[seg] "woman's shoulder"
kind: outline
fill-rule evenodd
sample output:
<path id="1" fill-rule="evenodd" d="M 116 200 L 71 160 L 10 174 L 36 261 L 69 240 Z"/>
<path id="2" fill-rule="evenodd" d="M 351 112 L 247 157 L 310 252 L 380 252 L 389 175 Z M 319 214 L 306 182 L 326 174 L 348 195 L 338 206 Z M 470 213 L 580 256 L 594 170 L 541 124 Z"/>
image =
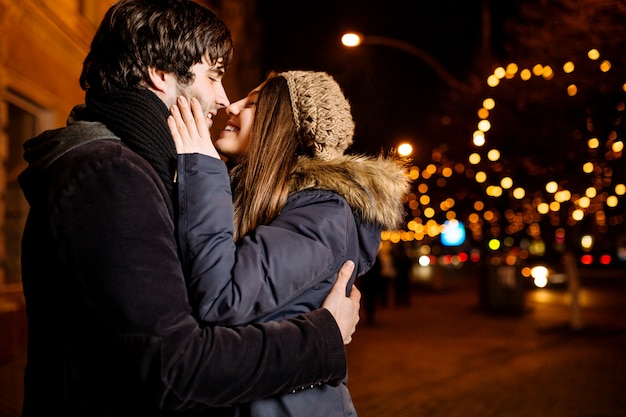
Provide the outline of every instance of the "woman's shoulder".
<path id="1" fill-rule="evenodd" d="M 288 211 L 292 209 L 305 207 L 308 206 L 327 206 L 332 207 L 335 209 L 345 209 L 350 210 L 349 204 L 341 194 L 335 191 L 321 188 L 307 188 L 290 194 L 282 211 Z"/>
<path id="2" fill-rule="evenodd" d="M 323 161 L 312 158 L 300 158 L 290 184 L 291 191 L 295 192 L 310 189 L 327 190 L 336 194 L 334 198 L 342 198 L 358 216 L 368 222 L 376 223 L 386 228 L 392 229 L 402 223 L 405 214 L 403 200 L 410 188 L 409 179 L 402 163 L 392 158 L 374 157 L 355 155 L 346 155 L 329 161 Z M 331 195 L 318 191 L 317 199 Z"/>

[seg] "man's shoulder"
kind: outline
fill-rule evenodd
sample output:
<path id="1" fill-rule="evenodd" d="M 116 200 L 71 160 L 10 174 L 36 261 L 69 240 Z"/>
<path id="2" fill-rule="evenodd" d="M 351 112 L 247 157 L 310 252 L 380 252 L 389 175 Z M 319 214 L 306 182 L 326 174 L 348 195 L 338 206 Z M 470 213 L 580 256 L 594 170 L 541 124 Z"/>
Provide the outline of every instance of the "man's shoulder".
<path id="1" fill-rule="evenodd" d="M 109 171 L 109 175 L 128 175 L 132 172 L 142 171 L 150 177 L 158 178 L 149 162 L 125 145 L 121 140 L 112 138 L 101 138 L 97 140 L 86 141 L 79 146 L 74 147 L 59 158 L 59 163 L 51 167 L 63 170 L 66 166 L 75 174 L 82 171 L 99 172 L 101 175 Z"/>
<path id="2" fill-rule="evenodd" d="M 104 143 L 104 141 L 120 144 L 122 141 L 101 123 L 81 121 L 74 122 L 65 127 L 46 131 L 27 141 L 24 145 L 24 158 L 35 171 L 45 171 L 57 161 L 66 155 L 84 146 L 98 142 Z"/>

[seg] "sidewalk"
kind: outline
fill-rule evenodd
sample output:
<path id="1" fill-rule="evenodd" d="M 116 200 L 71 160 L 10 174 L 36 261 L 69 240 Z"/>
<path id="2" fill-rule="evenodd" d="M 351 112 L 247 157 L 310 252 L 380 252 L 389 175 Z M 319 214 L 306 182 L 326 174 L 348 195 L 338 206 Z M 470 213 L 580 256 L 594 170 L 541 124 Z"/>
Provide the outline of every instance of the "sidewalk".
<path id="1" fill-rule="evenodd" d="M 531 290 L 526 292 L 524 313 L 516 315 L 493 315 L 479 309 L 479 298 L 475 282 L 447 278 L 439 291 L 415 288 L 409 307 L 394 307 L 392 296 L 388 306 L 378 308 L 373 326 L 363 320 L 348 347 L 350 390 L 360 417 L 626 417 L 626 280 L 595 286 L 584 283 L 581 297 L 583 330 L 571 331 L 568 325 L 570 316 L 569 295 L 565 289 Z M 13 361 L 0 365 L 0 417 L 19 417 L 23 393 L 21 387 L 24 358 L 20 356 Z"/>
<path id="2" fill-rule="evenodd" d="M 626 417 L 626 285 L 610 286 L 583 286 L 581 297 L 583 329 L 571 331 L 569 294 L 566 289 L 530 290 L 526 292 L 524 313 L 517 315 L 493 315 L 480 310 L 478 292 L 472 282 L 447 282 L 442 292 L 418 290 L 413 294 L 411 307 L 382 307 L 377 310 L 374 325 L 360 325 L 348 349 L 349 371 L 349 386 L 359 417 L 593 417 Z"/>

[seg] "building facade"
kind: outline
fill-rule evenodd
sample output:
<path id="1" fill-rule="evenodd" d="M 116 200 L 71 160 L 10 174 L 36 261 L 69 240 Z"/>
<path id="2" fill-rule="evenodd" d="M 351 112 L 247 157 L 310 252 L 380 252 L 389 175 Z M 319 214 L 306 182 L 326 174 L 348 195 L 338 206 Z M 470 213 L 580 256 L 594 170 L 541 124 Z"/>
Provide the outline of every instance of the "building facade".
<path id="1" fill-rule="evenodd" d="M 23 156 L 23 142 L 43 131 L 63 126 L 72 107 L 84 101 L 84 94 L 79 85 L 80 72 L 92 38 L 102 17 L 114 0 L 0 0 L 0 361 L 21 351 L 25 337 L 20 259 L 21 237 L 29 207 L 17 182 L 18 175 L 26 166 Z M 236 55 L 224 82 L 230 97 L 240 97 L 259 81 L 257 45 L 260 26 L 256 23 L 254 3 L 243 0 L 198 0 L 210 6 L 228 25 L 235 41 Z"/>

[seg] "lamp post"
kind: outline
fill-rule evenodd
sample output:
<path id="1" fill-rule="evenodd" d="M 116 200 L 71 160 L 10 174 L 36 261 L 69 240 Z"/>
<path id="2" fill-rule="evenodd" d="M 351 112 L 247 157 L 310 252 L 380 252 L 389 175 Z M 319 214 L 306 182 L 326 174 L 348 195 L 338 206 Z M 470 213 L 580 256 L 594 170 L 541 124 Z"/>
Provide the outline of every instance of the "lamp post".
<path id="1" fill-rule="evenodd" d="M 341 40 L 342 44 L 347 47 L 356 47 L 360 45 L 376 45 L 389 47 L 403 51 L 421 60 L 431 67 L 443 81 L 453 88 L 465 92 L 475 92 L 476 90 L 473 86 L 458 80 L 447 71 L 436 59 L 426 52 L 419 48 L 407 42 L 397 39 L 380 36 L 363 35 L 355 32 L 343 34 Z"/>

